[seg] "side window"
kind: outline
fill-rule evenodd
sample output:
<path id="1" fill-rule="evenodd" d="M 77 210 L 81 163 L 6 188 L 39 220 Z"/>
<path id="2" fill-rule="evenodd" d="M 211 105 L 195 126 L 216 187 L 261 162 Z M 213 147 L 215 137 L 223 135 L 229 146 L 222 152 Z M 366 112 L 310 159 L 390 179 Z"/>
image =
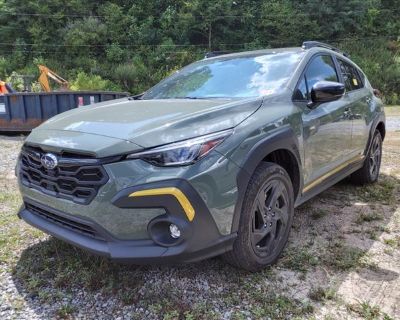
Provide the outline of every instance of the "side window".
<path id="1" fill-rule="evenodd" d="M 294 93 L 294 100 L 310 100 L 310 92 L 312 87 L 316 82 L 321 81 L 331 81 L 338 82 L 338 78 L 334 63 L 331 56 L 327 55 L 317 55 L 311 62 L 308 66 Z"/>
<path id="2" fill-rule="evenodd" d="M 350 91 L 359 89 L 363 87 L 363 82 L 357 69 L 351 65 L 339 59 L 338 60 L 338 61 L 340 68 L 344 81 L 346 89 L 346 91 Z"/>
<path id="3" fill-rule="evenodd" d="M 315 57 L 309 65 L 305 74 L 307 83 L 308 91 L 310 92 L 312 87 L 316 82 L 321 81 L 331 81 L 338 82 L 338 78 L 335 67 L 334 63 L 331 56 L 327 55 L 320 55 Z"/>
<path id="4" fill-rule="evenodd" d="M 302 78 L 299 83 L 296 90 L 295 91 L 293 97 L 293 99 L 297 101 L 301 101 L 308 100 L 308 95 L 306 82 L 305 77 L 305 75 L 303 75 Z"/>

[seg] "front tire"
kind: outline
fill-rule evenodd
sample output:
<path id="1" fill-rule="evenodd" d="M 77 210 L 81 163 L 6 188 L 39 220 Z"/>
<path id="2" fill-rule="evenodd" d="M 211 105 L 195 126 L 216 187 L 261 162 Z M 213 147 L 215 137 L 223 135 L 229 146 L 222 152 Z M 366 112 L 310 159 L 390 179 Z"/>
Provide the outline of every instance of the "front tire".
<path id="1" fill-rule="evenodd" d="M 290 178 L 285 169 L 276 164 L 264 162 L 257 167 L 249 182 L 244 199 L 239 225 L 238 236 L 233 245 L 233 250 L 223 255 L 227 262 L 237 267 L 251 271 L 257 271 L 275 262 L 283 250 L 287 242 L 293 218 L 294 210 L 294 196 L 292 184 Z"/>
<path id="2" fill-rule="evenodd" d="M 351 182 L 358 185 L 362 185 L 377 182 L 380 170 L 382 151 L 382 138 L 380 132 L 376 130 L 373 137 L 369 151 L 364 161 L 363 167 L 353 173 L 350 177 Z"/>

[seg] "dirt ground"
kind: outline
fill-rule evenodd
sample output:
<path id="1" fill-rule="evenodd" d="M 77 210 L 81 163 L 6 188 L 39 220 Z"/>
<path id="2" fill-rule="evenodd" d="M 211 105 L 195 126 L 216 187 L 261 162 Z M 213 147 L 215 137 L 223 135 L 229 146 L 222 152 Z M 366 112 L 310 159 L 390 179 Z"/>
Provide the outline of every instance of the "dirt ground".
<path id="1" fill-rule="evenodd" d="M 0 319 L 46 319 L 50 318 L 113 319 L 318 319 L 400 319 L 400 106 L 386 109 L 388 130 L 384 145 L 382 166 L 379 182 L 371 186 L 355 187 L 343 181 L 296 209 L 294 222 L 288 246 L 278 263 L 262 272 L 252 274 L 234 269 L 218 258 L 183 266 L 131 266 L 115 264 L 82 251 L 35 230 L 17 218 L 16 211 L 21 203 L 14 174 L 14 168 L 19 149 L 23 142 L 24 136 L 0 136 Z"/>

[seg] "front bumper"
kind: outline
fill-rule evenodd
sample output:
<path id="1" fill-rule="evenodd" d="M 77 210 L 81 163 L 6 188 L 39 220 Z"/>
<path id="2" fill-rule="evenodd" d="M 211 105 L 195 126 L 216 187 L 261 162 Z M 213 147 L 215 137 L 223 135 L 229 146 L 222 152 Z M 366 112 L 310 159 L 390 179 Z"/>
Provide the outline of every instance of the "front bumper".
<path id="1" fill-rule="evenodd" d="M 24 197 L 24 204 L 19 213 L 19 217 L 35 227 L 62 240 L 92 252 L 109 258 L 116 261 L 142 264 L 151 263 L 168 263 L 193 262 L 221 254 L 232 249 L 232 244 L 237 234 L 221 235 L 213 218 L 204 202 L 195 189 L 184 179 L 172 179 L 127 188 L 122 190 L 115 195 L 111 202 L 118 208 L 163 208 L 165 213 L 157 216 L 149 222 L 147 229 L 151 239 L 139 240 L 122 240 L 116 238 L 99 224 L 87 218 L 62 212 L 28 198 Z M 194 210 L 192 216 L 176 194 L 164 192 L 164 194 L 139 193 L 144 190 L 164 190 L 168 188 L 172 188 L 181 192 Z M 169 235 L 169 223 L 175 223 L 181 230 L 181 237 L 174 239 Z"/>

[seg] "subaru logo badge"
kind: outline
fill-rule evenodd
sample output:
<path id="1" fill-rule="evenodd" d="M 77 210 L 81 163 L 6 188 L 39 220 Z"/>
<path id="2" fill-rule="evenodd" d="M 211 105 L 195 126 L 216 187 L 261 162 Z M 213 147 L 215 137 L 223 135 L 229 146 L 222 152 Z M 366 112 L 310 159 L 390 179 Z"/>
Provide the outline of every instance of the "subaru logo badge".
<path id="1" fill-rule="evenodd" d="M 50 153 L 45 153 L 47 154 L 42 155 L 41 160 L 41 164 L 47 169 L 54 169 L 58 164 L 58 160 L 56 156 L 54 154 Z"/>

